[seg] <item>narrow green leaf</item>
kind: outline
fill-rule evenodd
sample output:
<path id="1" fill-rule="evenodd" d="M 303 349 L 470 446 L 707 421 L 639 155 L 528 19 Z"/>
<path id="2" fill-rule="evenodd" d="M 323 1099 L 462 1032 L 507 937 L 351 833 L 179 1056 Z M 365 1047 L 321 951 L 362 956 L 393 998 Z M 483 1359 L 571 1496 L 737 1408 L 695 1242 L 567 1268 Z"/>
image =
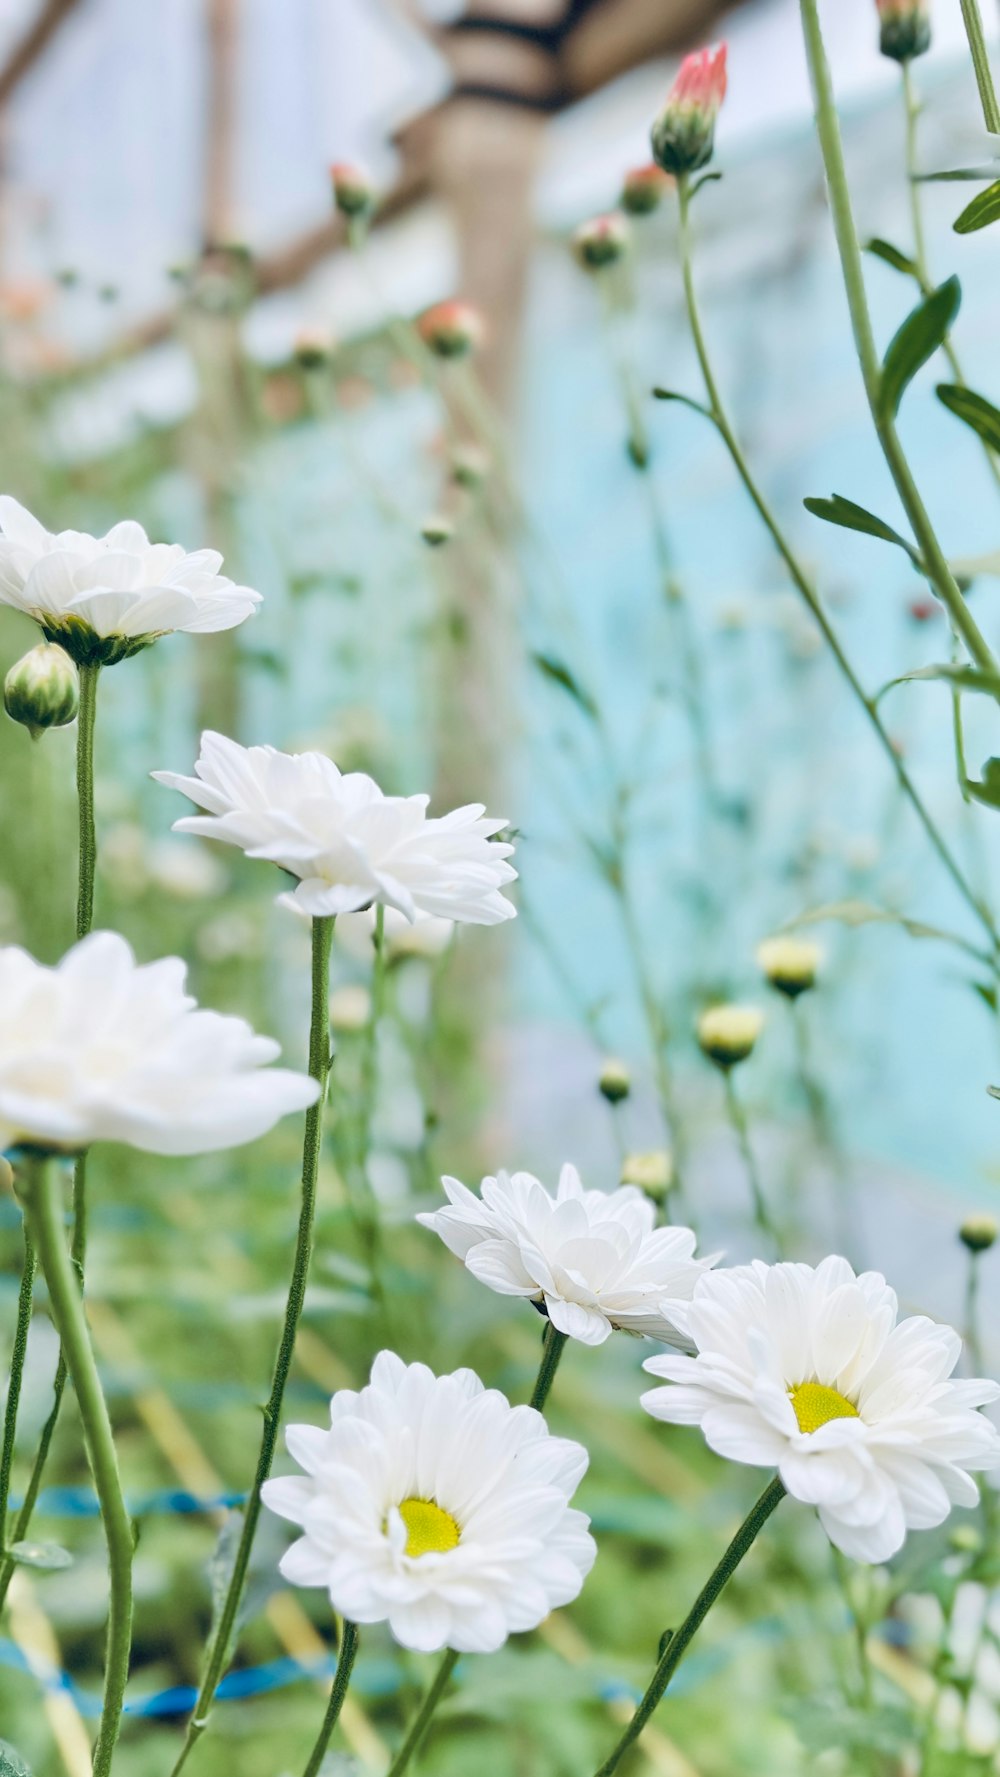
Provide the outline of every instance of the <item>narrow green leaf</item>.
<path id="1" fill-rule="evenodd" d="M 700 176 L 691 187 L 688 196 L 690 202 L 703 187 L 711 183 L 719 181 L 724 177 L 722 171 L 714 170 Z"/>
<path id="2" fill-rule="evenodd" d="M 972 200 L 961 213 L 953 225 L 954 232 L 964 235 L 977 231 L 1000 219 L 1000 181 L 996 181 Z"/>
<path id="3" fill-rule="evenodd" d="M 891 543 L 903 549 L 918 568 L 921 564 L 918 553 L 910 543 L 889 525 L 861 506 L 837 493 L 829 498 L 807 497 L 802 503 L 810 513 L 825 522 L 878 538 Z"/>
<path id="4" fill-rule="evenodd" d="M 944 342 L 959 310 L 961 299 L 961 287 L 957 277 L 952 277 L 926 297 L 909 315 L 890 342 L 883 364 L 879 392 L 879 408 L 883 418 L 895 417 L 905 390 L 915 375 Z"/>
<path id="5" fill-rule="evenodd" d="M 991 181 L 995 179 L 998 171 L 998 166 L 995 161 L 975 167 L 950 169 L 918 174 L 914 175 L 914 182 L 921 183 L 970 181 L 975 182 Z"/>
<path id="6" fill-rule="evenodd" d="M 865 250 L 886 263 L 896 270 L 919 280 L 919 270 L 914 260 L 885 240 L 877 237 L 871 239 L 866 243 Z"/>
<path id="7" fill-rule="evenodd" d="M 946 408 L 976 432 L 991 450 L 1000 451 L 1000 410 L 986 398 L 967 388 L 952 384 L 939 384 L 936 391 L 938 397 Z"/>
<path id="8" fill-rule="evenodd" d="M 851 928 L 859 928 L 869 924 L 894 925 L 913 939 L 928 939 L 950 943 L 969 954 L 980 958 L 982 953 L 966 939 L 948 930 L 919 921 L 895 911 L 856 898 L 827 903 L 802 913 L 786 923 L 785 929 L 793 930 L 805 926 L 827 922 L 836 922 Z"/>
<path id="9" fill-rule="evenodd" d="M 706 418 L 712 419 L 712 415 L 709 409 L 695 399 L 677 391 L 672 390 L 657 386 L 652 391 L 655 398 L 662 401 L 671 401 L 681 403 Z"/>
<path id="10" fill-rule="evenodd" d="M 970 665 L 954 663 L 936 663 L 911 671 L 889 681 L 877 694 L 877 702 L 891 689 L 906 683 L 918 681 L 937 681 L 946 683 L 953 689 L 988 695 L 994 698 L 1000 698 L 1000 676 L 986 672 Z"/>
<path id="11" fill-rule="evenodd" d="M 578 706 L 591 720 L 596 721 L 600 718 L 596 704 L 590 694 L 583 688 L 567 666 L 553 657 L 542 653 L 533 653 L 532 658 L 539 671 L 551 682 L 559 686 L 576 702 Z"/>
<path id="12" fill-rule="evenodd" d="M 15 1748 L 6 1741 L 0 1741 L 0 1777 L 32 1777 L 30 1769 Z"/>

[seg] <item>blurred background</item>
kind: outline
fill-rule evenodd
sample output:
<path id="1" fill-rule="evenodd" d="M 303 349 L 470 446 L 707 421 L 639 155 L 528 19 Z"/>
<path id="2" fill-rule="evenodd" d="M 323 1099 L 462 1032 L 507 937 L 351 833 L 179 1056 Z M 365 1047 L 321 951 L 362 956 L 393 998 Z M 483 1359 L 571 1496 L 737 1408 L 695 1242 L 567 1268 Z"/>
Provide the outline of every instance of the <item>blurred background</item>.
<path id="1" fill-rule="evenodd" d="M 448 1173 L 578 1163 L 588 1184 L 613 1186 L 628 1155 L 672 1156 L 677 1212 L 734 1259 L 750 1257 L 745 1175 L 716 1074 L 696 1049 L 694 1016 L 713 997 L 754 1000 L 769 1018 L 742 1082 L 759 1168 L 806 1258 L 835 1246 L 891 1274 L 905 1303 L 961 1320 L 965 1273 L 955 1231 L 964 1213 L 996 1205 L 999 1060 L 990 980 L 934 929 L 976 937 L 740 490 L 714 433 L 693 412 L 647 399 L 654 383 L 701 395 L 682 310 L 673 202 L 633 224 L 628 262 L 609 302 L 569 249 L 574 227 L 615 204 L 684 51 L 726 34 L 731 72 L 711 184 L 695 208 L 705 319 L 739 429 L 870 690 L 947 652 L 947 627 L 901 554 L 813 521 L 801 500 L 837 491 L 901 522 L 867 417 L 829 231 L 795 0 L 466 0 L 0 0 L 0 483 L 55 529 L 140 518 L 152 535 L 223 548 L 230 573 L 265 594 L 259 617 L 226 637 L 170 639 L 103 676 L 99 742 L 99 924 L 121 928 L 144 956 L 184 954 L 201 1000 L 248 1016 L 304 1060 L 309 939 L 242 856 L 169 835 L 184 808 L 147 773 L 190 769 L 202 726 L 292 749 L 317 746 L 397 792 L 432 789 L 435 809 L 481 799 L 518 829 L 518 922 L 394 958 L 371 1178 L 384 1213 L 383 1253 L 366 1252 L 351 1215 L 352 1122 L 370 958 L 366 931 L 340 931 L 334 992 L 336 1129 L 326 1163 L 320 1242 L 291 1404 L 315 1418 L 332 1387 L 359 1380 L 379 1342 L 522 1392 L 537 1359 L 534 1322 L 476 1287 L 411 1221 Z M 211 1610 L 205 1567 L 227 1507 L 246 1483 L 294 1221 L 295 1133 L 280 1131 L 246 1155 L 138 1167 L 111 1153 L 95 1169 L 92 1311 L 141 1524 L 135 1703 L 121 1746 L 122 1777 L 166 1769 Z M 435 1773 L 466 1771 L 480 1736 L 492 1772 L 580 1777 L 662 1628 L 664 1576 L 686 1592 L 744 1489 L 694 1447 L 636 1424 L 637 1351 L 627 1342 L 565 1360 L 554 1415 L 595 1450 L 587 1503 L 607 1546 L 578 1610 L 464 1684 Z M 812 1671 L 795 1635 L 808 1573 L 829 1556 L 803 1513 L 758 1590 L 765 1625 L 744 1628 L 736 1585 L 725 1657 L 713 1643 L 686 1667 L 674 1716 L 643 1757 L 663 1777 L 858 1770 L 850 1746 L 829 1757 L 826 1654 Z M 75 1567 L 24 1579 L 0 1654 L 0 1725 L 44 1777 L 85 1777 L 87 1717 L 99 1688 L 102 1557 L 74 1429 L 67 1423 L 45 1533 L 73 1551 Z M 322 1600 L 291 1600 L 273 1581 L 282 1533 L 271 1527 L 239 1665 L 251 1674 L 198 1752 L 205 1771 L 271 1777 L 302 1767 L 320 1704 L 300 1672 L 328 1651 Z M 71 732 L 34 744 L 6 719 L 0 726 L 0 935 L 53 960 L 70 942 L 74 871 Z M 824 16 L 862 233 L 911 249 L 899 69 L 879 55 L 875 0 L 829 0 Z M 930 368 L 907 401 L 905 441 L 948 551 L 969 565 L 979 624 L 998 643 L 996 494 L 975 441 L 935 402 Z M 964 806 L 956 788 L 947 691 L 913 684 L 881 706 L 929 805 L 981 894 L 997 876 L 993 812 Z M 962 186 L 922 187 L 932 270 L 964 280 L 958 339 L 972 385 L 996 397 L 997 234 L 953 235 Z M 919 62 L 921 165 L 929 172 L 989 158 L 958 5 L 937 0 L 933 51 Z M 401 1720 L 422 1667 L 372 1640 L 345 1725 L 357 1770 L 380 1770 L 379 1722 Z M 754 945 L 787 922 L 828 907 L 820 985 L 795 1018 L 758 978 Z M 472 366 L 437 364 L 416 347 L 411 318 L 452 295 L 476 304 L 487 330 Z M 329 165 L 361 162 L 379 195 L 371 230 L 352 239 L 331 201 Z M 908 281 L 873 258 L 868 283 L 881 342 L 913 305 Z M 25 1453 L 47 1412 L 54 1336 L 36 1315 Z M 2 670 L 35 640 L 28 622 L 0 610 Z M 19 1218 L 5 1209 L 4 1307 L 13 1324 Z M 967 708 L 969 767 L 996 749 L 986 711 Z M 597 1086 L 609 1056 L 627 1065 L 630 1096 L 612 1107 Z M 549 1719 L 554 1684 L 581 1703 L 575 1727 Z M 515 1696 L 523 1725 L 502 1747 L 492 1730 Z"/>

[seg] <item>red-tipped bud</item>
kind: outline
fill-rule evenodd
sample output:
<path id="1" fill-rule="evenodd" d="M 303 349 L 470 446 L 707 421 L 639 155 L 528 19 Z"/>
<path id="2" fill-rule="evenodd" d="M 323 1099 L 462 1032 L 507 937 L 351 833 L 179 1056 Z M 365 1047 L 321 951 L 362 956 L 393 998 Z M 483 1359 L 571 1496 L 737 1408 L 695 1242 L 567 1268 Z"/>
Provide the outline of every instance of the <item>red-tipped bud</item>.
<path id="1" fill-rule="evenodd" d="M 919 624 L 934 620 L 941 615 L 942 608 L 933 597 L 916 597 L 909 602 L 908 613 L 912 621 Z"/>
<path id="2" fill-rule="evenodd" d="M 646 165 L 632 169 L 625 175 L 620 200 L 622 209 L 628 214 L 634 216 L 645 216 L 657 211 L 672 183 L 670 175 L 652 161 Z"/>
<path id="3" fill-rule="evenodd" d="M 931 28 L 929 0 L 876 0 L 880 24 L 880 49 L 883 54 L 899 62 L 905 62 L 926 52 L 931 44 Z"/>
<path id="4" fill-rule="evenodd" d="M 577 229 L 573 237 L 573 250 L 578 261 L 586 270 L 597 271 L 617 263 L 622 259 L 628 248 L 628 226 L 624 217 L 617 211 L 588 220 Z"/>
<path id="5" fill-rule="evenodd" d="M 328 362 L 333 350 L 332 336 L 322 328 L 310 327 L 300 331 L 294 341 L 294 356 L 300 367 L 305 370 L 313 370 L 321 368 Z"/>
<path id="6" fill-rule="evenodd" d="M 341 214 L 350 219 L 366 216 L 373 210 L 375 198 L 373 188 L 367 173 L 355 164 L 337 162 L 330 167 L 330 179 L 335 207 Z"/>
<path id="7" fill-rule="evenodd" d="M 715 124 L 727 89 L 727 47 L 724 43 L 714 48 L 702 50 L 685 58 L 665 104 L 652 125 L 651 142 L 654 160 L 663 171 L 675 175 L 688 174 L 707 164 L 713 153 Z"/>
<path id="8" fill-rule="evenodd" d="M 436 304 L 421 315 L 417 323 L 418 332 L 423 341 L 435 355 L 447 359 L 462 358 L 472 353 L 483 341 L 485 330 L 482 315 L 471 305 L 456 298 Z"/>

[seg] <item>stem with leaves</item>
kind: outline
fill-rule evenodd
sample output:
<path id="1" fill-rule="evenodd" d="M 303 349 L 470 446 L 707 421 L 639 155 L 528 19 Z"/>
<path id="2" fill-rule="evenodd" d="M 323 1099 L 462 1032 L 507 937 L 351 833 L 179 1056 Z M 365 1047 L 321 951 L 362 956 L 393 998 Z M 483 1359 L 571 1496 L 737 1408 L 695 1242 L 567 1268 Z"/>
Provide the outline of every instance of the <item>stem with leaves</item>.
<path id="1" fill-rule="evenodd" d="M 264 1427 L 253 1484 L 246 1503 L 241 1534 L 227 1588 L 210 1643 L 196 1703 L 171 1777 L 176 1777 L 208 1723 L 213 1700 L 230 1655 L 262 1505 L 261 1490 L 270 1473 L 278 1437 L 282 1407 L 304 1303 L 312 1249 L 325 1100 L 331 1059 L 329 1024 L 329 979 L 334 917 L 327 916 L 312 919 L 312 989 L 308 1071 L 321 1088 L 316 1102 L 307 1112 L 302 1161 L 300 1212 L 292 1273 L 269 1397 L 263 1412 Z"/>

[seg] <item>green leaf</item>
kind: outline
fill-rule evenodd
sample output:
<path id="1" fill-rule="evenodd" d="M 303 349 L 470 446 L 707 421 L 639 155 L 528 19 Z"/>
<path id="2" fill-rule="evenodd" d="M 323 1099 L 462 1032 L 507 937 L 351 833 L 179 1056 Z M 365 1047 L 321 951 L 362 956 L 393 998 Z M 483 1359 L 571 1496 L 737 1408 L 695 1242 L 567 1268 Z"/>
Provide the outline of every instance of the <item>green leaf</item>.
<path id="1" fill-rule="evenodd" d="M 946 929 L 915 920 L 898 912 L 856 899 L 827 903 L 802 913 L 786 923 L 786 930 L 826 922 L 836 922 L 853 929 L 872 924 L 893 925 L 912 938 L 937 940 L 949 943 L 978 958 L 982 954 L 963 937 Z"/>
<path id="2" fill-rule="evenodd" d="M 981 780 L 968 779 L 965 786 L 974 799 L 986 806 L 1000 808 L 1000 758 L 990 757 L 981 769 L 982 775 Z"/>
<path id="3" fill-rule="evenodd" d="M 6 1741 L 0 1741 L 0 1777 L 33 1777 L 30 1769 L 15 1748 Z"/>
<path id="4" fill-rule="evenodd" d="M 54 1543 L 48 1542 L 20 1541 L 10 1546 L 8 1553 L 16 1565 L 47 1571 L 53 1571 L 67 1568 L 73 1564 L 73 1556 L 64 1548 Z"/>
<path id="5" fill-rule="evenodd" d="M 713 416 L 709 409 L 695 399 L 677 391 L 672 390 L 657 386 L 652 391 L 654 397 L 659 400 L 677 402 L 682 404 L 706 418 L 711 420 Z"/>
<path id="6" fill-rule="evenodd" d="M 918 681 L 937 681 L 946 683 L 954 689 L 987 695 L 1000 699 L 1000 677 L 969 665 L 953 663 L 935 663 L 899 676 L 888 682 L 877 694 L 876 703 L 890 690 L 902 684 Z"/>
<path id="7" fill-rule="evenodd" d="M 551 656 L 537 652 L 532 655 L 534 663 L 541 673 L 551 682 L 561 687 L 577 704 L 580 709 L 593 721 L 599 721 L 599 713 L 595 701 L 563 663 Z"/>
<path id="8" fill-rule="evenodd" d="M 953 225 L 954 232 L 963 235 L 978 231 L 1000 219 L 1000 181 L 996 181 L 972 200 L 961 213 Z"/>
<path id="9" fill-rule="evenodd" d="M 984 397 L 965 387 L 951 384 L 938 384 L 936 394 L 946 408 L 975 431 L 980 438 L 994 451 L 1000 451 L 1000 410 Z"/>
<path id="10" fill-rule="evenodd" d="M 807 497 L 802 504 L 810 513 L 825 522 L 872 536 L 891 543 L 903 549 L 917 567 L 921 566 L 919 554 L 910 543 L 893 528 L 866 509 L 838 494 L 834 494 L 831 498 Z"/>
<path id="11" fill-rule="evenodd" d="M 689 189 L 688 196 L 689 203 L 707 184 L 719 181 L 723 178 L 723 171 L 714 170 L 702 174 Z"/>
<path id="12" fill-rule="evenodd" d="M 918 174 L 914 175 L 915 182 L 920 183 L 973 181 L 978 182 L 995 179 L 998 169 L 996 161 L 976 167 L 960 168 Z"/>
<path id="13" fill-rule="evenodd" d="M 919 270 L 914 260 L 885 240 L 877 237 L 869 240 L 865 246 L 865 250 L 886 263 L 896 270 L 919 280 Z"/>
<path id="14" fill-rule="evenodd" d="M 904 392 L 914 376 L 943 344 L 959 310 L 961 299 L 961 287 L 957 277 L 952 277 L 927 296 L 909 315 L 890 342 L 883 364 L 879 390 L 879 407 L 882 418 L 893 418 L 898 411 Z"/>

